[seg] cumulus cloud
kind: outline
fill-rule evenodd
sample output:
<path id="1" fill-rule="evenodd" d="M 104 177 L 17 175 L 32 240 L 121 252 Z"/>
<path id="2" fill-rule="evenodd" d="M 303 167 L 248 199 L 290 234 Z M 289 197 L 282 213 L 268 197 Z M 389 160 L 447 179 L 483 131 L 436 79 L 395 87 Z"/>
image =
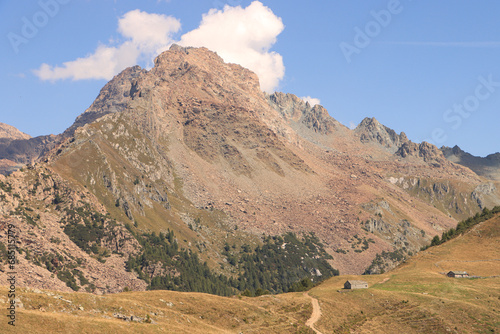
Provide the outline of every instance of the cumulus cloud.
<path id="1" fill-rule="evenodd" d="M 118 32 L 126 39 L 120 46 L 113 46 L 99 45 L 93 54 L 64 63 L 60 66 L 51 66 L 47 64 L 42 64 L 39 69 L 33 71 L 40 79 L 54 81 L 64 79 L 82 80 L 87 79 L 104 79 L 108 80 L 125 68 L 137 64 L 140 59 L 150 62 L 153 57 L 173 42 L 172 34 L 180 30 L 181 25 L 179 20 L 170 16 L 151 14 L 137 10 L 132 10 L 118 20 Z"/>
<path id="2" fill-rule="evenodd" d="M 134 10 L 127 13 L 119 20 L 118 27 L 118 31 L 125 37 L 130 39 L 135 46 L 143 53 L 158 53 L 164 50 L 172 41 L 172 34 L 180 30 L 181 24 L 179 20 L 174 17 L 156 14 L 151 14 L 138 10 Z"/>
<path id="3" fill-rule="evenodd" d="M 281 19 L 259 1 L 254 1 L 247 8 L 226 6 L 221 10 L 212 9 L 204 15 L 198 28 L 183 35 L 179 44 L 185 46 L 205 47 L 216 52 L 227 62 L 237 63 L 252 70 L 259 76 L 261 88 L 266 91 L 271 92 L 277 87 L 285 72 L 282 56 L 275 52 L 269 50 L 276 43 L 277 37 L 284 29 L 284 25 Z"/>
<path id="4" fill-rule="evenodd" d="M 306 102 L 309 102 L 310 105 L 313 106 L 317 104 L 321 104 L 320 99 L 309 97 L 311 96 L 307 96 L 305 97 L 301 97 L 302 100 Z"/>
<path id="5" fill-rule="evenodd" d="M 205 47 L 218 53 L 226 62 L 237 63 L 253 71 L 259 76 L 261 88 L 268 92 L 273 92 L 277 87 L 285 72 L 282 56 L 270 50 L 272 46 L 276 43 L 277 37 L 284 29 L 284 25 L 281 19 L 259 1 L 254 1 L 247 8 L 226 6 L 222 10 L 212 9 L 204 15 L 198 28 L 184 34 L 177 43 L 184 46 Z M 86 79 L 110 79 L 126 67 L 145 63 L 146 67 L 150 66 L 155 56 L 168 48 L 175 41 L 173 35 L 180 30 L 181 24 L 179 20 L 171 16 L 143 12 L 139 10 L 132 10 L 119 19 L 117 32 L 121 35 L 124 42 L 116 46 L 110 45 L 99 45 L 94 53 L 75 60 L 66 62 L 59 66 L 44 64 L 32 72 L 41 79 L 53 81 L 65 79 L 81 80 Z"/>

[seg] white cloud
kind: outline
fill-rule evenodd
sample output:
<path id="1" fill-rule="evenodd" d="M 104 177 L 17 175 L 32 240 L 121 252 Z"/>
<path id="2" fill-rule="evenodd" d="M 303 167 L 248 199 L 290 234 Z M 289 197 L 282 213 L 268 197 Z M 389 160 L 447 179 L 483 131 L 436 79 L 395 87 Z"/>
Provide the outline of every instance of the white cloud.
<path id="1" fill-rule="evenodd" d="M 317 104 L 319 104 L 321 103 L 320 99 L 309 97 L 311 96 L 307 96 L 305 97 L 301 97 L 302 100 L 306 102 L 309 102 L 310 105 L 313 106 Z"/>
<path id="2" fill-rule="evenodd" d="M 349 129 L 354 130 L 357 126 L 355 122 L 354 121 L 350 121 L 349 124 Z"/>
<path id="3" fill-rule="evenodd" d="M 277 87 L 285 72 L 282 56 L 269 50 L 276 42 L 277 36 L 283 31 L 284 27 L 282 20 L 278 17 L 267 7 L 258 1 L 254 1 L 246 8 L 225 6 L 223 10 L 211 9 L 203 18 L 198 28 L 183 35 L 179 44 L 185 46 L 205 47 L 216 52 L 227 62 L 237 63 L 252 70 L 259 76 L 261 88 L 266 91 L 271 92 Z"/>
<path id="4" fill-rule="evenodd" d="M 42 64 L 39 69 L 32 71 L 42 80 L 48 80 L 52 81 L 66 79 L 80 80 L 87 79 L 103 79 L 108 80 L 125 68 L 137 64 L 140 59 L 150 62 L 155 55 L 173 42 L 172 35 L 180 29 L 180 21 L 172 17 L 158 14 L 150 14 L 136 9 L 125 14 L 118 22 L 118 31 L 127 40 L 117 47 L 102 45 L 98 46 L 94 53 L 82 58 L 67 62 L 60 66 L 51 66 L 47 64 Z"/>
<path id="5" fill-rule="evenodd" d="M 226 62 L 237 63 L 253 71 L 259 76 L 261 88 L 268 92 L 273 92 L 277 87 L 285 72 L 282 56 L 270 50 L 275 43 L 278 35 L 284 30 L 283 21 L 259 1 L 254 1 L 247 8 L 226 6 L 223 10 L 211 9 L 208 13 L 204 14 L 199 27 L 183 35 L 178 43 L 184 46 L 205 47 L 218 53 Z M 65 79 L 81 80 L 86 79 L 110 79 L 125 68 L 133 65 L 145 63 L 146 67 L 150 66 L 155 56 L 165 50 L 174 42 L 173 35 L 180 30 L 181 24 L 179 20 L 170 16 L 146 13 L 139 10 L 132 10 L 119 19 L 117 30 L 125 41 L 117 46 L 113 46 L 112 41 L 107 45 L 99 45 L 94 53 L 75 60 L 66 62 L 58 66 L 43 64 L 37 69 L 32 72 L 41 79 L 53 81 Z"/>
<path id="6" fill-rule="evenodd" d="M 137 10 L 129 11 L 119 20 L 118 31 L 125 37 L 131 39 L 132 43 L 138 47 L 142 53 L 157 53 L 163 51 L 165 47 L 172 43 L 171 35 L 180 30 L 181 24 L 179 20 L 174 17 L 156 14 L 151 14 Z"/>

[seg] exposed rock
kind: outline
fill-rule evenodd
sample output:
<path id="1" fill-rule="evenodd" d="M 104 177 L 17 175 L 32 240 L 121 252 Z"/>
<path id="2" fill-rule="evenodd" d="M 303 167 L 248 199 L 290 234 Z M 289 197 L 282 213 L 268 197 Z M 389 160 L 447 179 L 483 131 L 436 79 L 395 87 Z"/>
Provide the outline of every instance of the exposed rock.
<path id="1" fill-rule="evenodd" d="M 435 146 L 426 142 L 418 144 L 409 141 L 402 144 L 395 154 L 403 158 L 412 157 L 417 157 L 421 159 L 426 162 L 432 162 L 434 167 L 441 167 L 445 160 L 444 156 L 440 150 Z"/>
<path id="2" fill-rule="evenodd" d="M 277 92 L 268 96 L 266 93 L 266 97 L 272 107 L 278 111 L 286 120 L 304 125 L 315 132 L 325 135 L 333 133 L 332 132 L 341 125 L 329 115 L 326 109 L 319 105 L 311 106 L 308 102 L 304 102 L 303 100 L 292 94 L 286 94 Z"/>
<path id="3" fill-rule="evenodd" d="M 0 139 L 17 140 L 24 140 L 29 139 L 32 137 L 31 136 L 20 131 L 16 128 L 7 124 L 3 123 L 0 122 Z"/>
<path id="4" fill-rule="evenodd" d="M 484 197 L 490 195 L 495 194 L 497 190 L 496 186 L 492 183 L 491 182 L 483 184 L 477 186 L 471 195 L 472 199 L 476 201 L 481 209 L 483 209 L 486 207 L 484 203 Z"/>
<path id="5" fill-rule="evenodd" d="M 117 75 L 102 88 L 96 99 L 89 108 L 76 119 L 73 125 L 66 130 L 63 135 L 66 136 L 70 136 L 74 133 L 76 129 L 92 122 L 101 117 L 111 113 L 121 112 L 127 108 L 129 100 L 137 91 L 135 79 L 147 72 L 139 66 L 134 66 L 126 69 Z"/>
<path id="6" fill-rule="evenodd" d="M 374 118 L 365 118 L 356 128 L 354 131 L 359 138 L 362 143 L 374 143 L 378 144 L 388 150 L 391 154 L 395 153 L 401 146 L 409 141 L 405 133 L 403 132 L 399 135 L 393 130 L 383 125 L 377 120 Z"/>

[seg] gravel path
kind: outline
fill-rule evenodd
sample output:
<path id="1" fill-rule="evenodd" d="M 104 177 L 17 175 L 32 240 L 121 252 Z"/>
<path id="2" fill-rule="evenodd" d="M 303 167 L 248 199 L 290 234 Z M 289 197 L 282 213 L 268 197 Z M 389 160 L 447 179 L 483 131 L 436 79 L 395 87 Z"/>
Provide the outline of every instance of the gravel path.
<path id="1" fill-rule="evenodd" d="M 307 292 L 303 294 L 310 298 L 312 303 L 313 309 L 311 317 L 307 320 L 306 325 L 307 326 L 311 328 L 316 334 L 323 334 L 315 328 L 314 325 L 320 318 L 321 316 L 321 311 L 319 303 L 317 299 L 312 297 Z"/>

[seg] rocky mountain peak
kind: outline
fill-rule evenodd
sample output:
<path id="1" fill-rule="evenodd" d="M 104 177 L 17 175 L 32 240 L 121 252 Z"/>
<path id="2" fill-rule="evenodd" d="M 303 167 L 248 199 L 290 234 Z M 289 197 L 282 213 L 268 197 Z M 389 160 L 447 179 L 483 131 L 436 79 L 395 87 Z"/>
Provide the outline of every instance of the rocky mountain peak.
<path id="1" fill-rule="evenodd" d="M 330 116 L 327 110 L 322 106 L 317 104 L 313 106 L 293 94 L 287 94 L 279 92 L 270 95 L 266 94 L 266 97 L 270 105 L 279 112 L 282 117 L 287 121 L 304 125 L 315 132 L 326 135 L 332 133 L 334 129 L 340 125 L 340 123 Z"/>
<path id="2" fill-rule="evenodd" d="M 387 127 L 382 124 L 374 118 L 369 118 L 367 117 L 358 125 L 354 131 L 357 136 L 359 136 L 361 143 L 375 143 L 380 145 L 386 149 L 391 153 L 395 153 L 399 148 L 400 146 L 409 141 L 405 133 L 403 131 L 398 135 L 394 130 Z"/>
<path id="3" fill-rule="evenodd" d="M 396 155 L 406 158 L 411 156 L 420 158 L 427 162 L 438 162 L 445 163 L 445 158 L 443 154 L 436 146 L 426 142 L 423 142 L 419 144 L 408 141 L 401 146 L 396 153 Z"/>
<path id="4" fill-rule="evenodd" d="M 185 81 L 196 82 L 197 86 L 205 85 L 217 91 L 223 91 L 240 94 L 244 93 L 255 95 L 262 95 L 260 88 L 259 80 L 256 74 L 249 70 L 237 64 L 225 63 L 223 59 L 216 53 L 205 48 L 183 47 L 173 44 L 169 50 L 162 53 L 155 59 L 155 64 L 150 73 L 158 79 L 165 81 Z"/>
<path id="5" fill-rule="evenodd" d="M 117 75 L 102 88 L 97 98 L 87 110 L 77 118 L 72 126 L 65 131 L 65 136 L 71 136 L 77 128 L 92 122 L 105 115 L 124 111 L 129 107 L 132 100 L 140 98 L 149 98 L 151 94 L 159 93 L 163 94 L 162 99 L 169 104 L 188 104 L 188 101 L 199 100 L 210 100 L 210 102 L 237 104 L 243 102 L 237 99 L 245 95 L 253 96 L 262 98 L 258 77 L 252 72 L 238 65 L 224 63 L 223 59 L 215 53 L 205 48 L 182 47 L 174 44 L 166 51 L 157 56 L 154 62 L 154 67 L 149 71 L 137 66 L 129 67 Z"/>
<path id="6" fill-rule="evenodd" d="M 41 156 L 39 163 L 4 179 L 0 192 L 9 201 L 0 201 L 0 213 L 15 212 L 15 219 L 23 222 L 23 240 L 35 240 L 29 251 L 41 249 L 54 254 L 53 247 L 46 237 L 57 236 L 60 253 L 77 254 L 87 261 L 81 272 L 86 277 L 91 277 L 99 291 L 116 291 L 126 286 L 135 290 L 144 289 L 147 283 L 123 268 L 131 254 L 139 255 L 142 243 L 127 232 L 129 228 L 138 232 L 175 230 L 181 246 L 197 252 L 214 267 L 234 274 L 233 268 L 221 266 L 223 243 L 260 239 L 261 234 L 279 235 L 292 231 L 298 234 L 314 232 L 332 256 L 331 262 L 345 273 L 361 273 L 379 252 L 405 249 L 414 253 L 433 236 L 456 223 L 455 218 L 462 218 L 496 199 L 497 187 L 481 186 L 481 179 L 467 169 L 447 163 L 434 145 L 411 143 L 404 133 L 398 134 L 373 118 L 366 118 L 353 132 L 341 125 L 320 105 L 313 106 L 294 95 L 281 93 L 267 95 L 260 90 L 258 76 L 239 65 L 226 63 L 217 54 L 204 48 L 186 48 L 175 45 L 157 57 L 151 70 L 145 70 L 137 66 L 126 69 L 105 85 L 94 102 L 64 134 L 71 138 L 34 138 L 25 143 L 0 147 L 0 157 L 12 157 L 12 164 L 31 162 Z M 161 265 L 153 263 L 138 270 L 151 278 L 160 277 L 166 273 Z M 81 243 L 79 234 L 92 232 L 97 226 L 96 233 L 106 233 L 111 239 L 96 234 L 93 251 L 88 243 Z M 46 264 L 44 275 L 62 284 Z M 464 203 L 476 188 L 475 202 Z M 26 272 L 37 266 L 33 263 L 28 263 Z M 90 228 L 85 221 L 90 219 L 95 220 Z M 245 233 L 245 240 L 235 233 Z M 68 256 L 68 265 L 75 265 Z M 439 164 L 442 168 L 428 168 Z"/>

